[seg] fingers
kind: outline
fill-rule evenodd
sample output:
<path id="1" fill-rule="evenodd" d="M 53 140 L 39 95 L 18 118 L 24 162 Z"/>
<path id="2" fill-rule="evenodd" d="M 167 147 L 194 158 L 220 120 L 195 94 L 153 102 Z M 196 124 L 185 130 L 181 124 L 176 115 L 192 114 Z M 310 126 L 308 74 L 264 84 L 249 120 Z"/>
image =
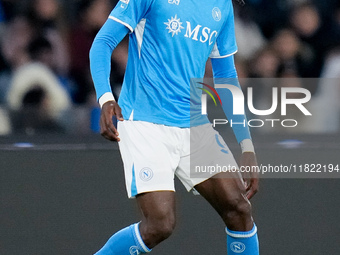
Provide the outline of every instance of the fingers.
<path id="1" fill-rule="evenodd" d="M 101 130 L 101 135 L 107 139 L 111 141 L 120 141 L 119 134 L 112 122 L 112 116 L 110 117 L 106 116 L 105 118 L 101 118 L 101 124 L 100 122 Z"/>
<path id="2" fill-rule="evenodd" d="M 258 191 L 259 181 L 259 177 L 257 173 L 255 172 L 249 172 L 251 173 L 244 172 L 243 174 L 245 187 L 246 189 L 246 195 L 248 199 L 252 198 Z M 247 152 L 242 154 L 241 159 L 241 166 L 247 166 L 251 167 L 253 166 L 257 166 L 257 162 L 256 157 L 254 153 Z"/>
<path id="3" fill-rule="evenodd" d="M 256 190 L 250 190 L 250 191 L 246 193 L 246 195 L 249 201 L 257 192 Z"/>
<path id="4" fill-rule="evenodd" d="M 120 141 L 119 134 L 116 128 L 113 124 L 112 118 L 115 114 L 119 120 L 123 120 L 122 113 L 121 115 L 121 110 L 118 104 L 114 102 L 108 102 L 103 105 L 101 113 L 100 121 L 101 133 L 102 136 L 111 141 Z"/>
<path id="5" fill-rule="evenodd" d="M 250 182 L 246 189 L 246 195 L 248 199 L 251 199 L 258 191 L 258 179 L 254 178 L 253 177 L 250 181 Z"/>
<path id="6" fill-rule="evenodd" d="M 125 120 L 123 118 L 122 112 L 121 114 L 121 109 L 118 104 L 115 104 L 114 109 L 115 115 L 117 119 L 117 120 L 121 121 Z"/>

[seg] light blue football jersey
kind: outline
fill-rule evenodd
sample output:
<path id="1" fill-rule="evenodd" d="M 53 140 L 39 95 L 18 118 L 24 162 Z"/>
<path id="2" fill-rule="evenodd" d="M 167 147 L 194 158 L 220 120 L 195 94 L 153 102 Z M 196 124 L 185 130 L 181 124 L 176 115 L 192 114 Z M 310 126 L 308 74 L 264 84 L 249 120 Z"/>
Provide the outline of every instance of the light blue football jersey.
<path id="1" fill-rule="evenodd" d="M 190 78 L 200 78 L 204 76 L 206 62 L 209 57 L 216 58 L 230 56 L 237 51 L 234 28 L 234 14 L 231 0 L 211 0 L 207 1 L 197 0 L 120 0 L 111 13 L 109 18 L 114 20 L 128 27 L 131 32 L 129 36 L 129 53 L 127 66 L 122 89 L 118 102 L 121 107 L 124 118 L 129 119 L 133 113 L 133 120 L 138 120 L 178 127 L 190 127 L 190 101 L 200 101 L 201 90 L 192 91 L 193 86 L 190 87 Z M 195 125 L 203 124 L 208 122 L 206 116 L 200 114 L 200 108 L 196 115 Z"/>

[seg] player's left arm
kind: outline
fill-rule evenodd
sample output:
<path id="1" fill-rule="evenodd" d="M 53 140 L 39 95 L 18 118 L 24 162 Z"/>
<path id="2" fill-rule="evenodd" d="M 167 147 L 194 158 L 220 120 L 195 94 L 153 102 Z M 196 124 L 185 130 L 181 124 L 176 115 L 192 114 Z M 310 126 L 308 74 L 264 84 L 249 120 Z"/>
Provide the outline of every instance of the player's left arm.
<path id="1" fill-rule="evenodd" d="M 223 111 L 224 111 L 228 120 L 238 124 L 231 125 L 236 138 L 241 147 L 242 151 L 240 162 L 240 166 L 243 170 L 246 167 L 252 167 L 257 166 L 257 161 L 255 151 L 247 122 L 246 115 L 237 115 L 233 114 L 233 100 L 232 93 L 227 89 L 216 89 L 221 98 Z M 236 86 L 241 90 L 241 88 L 238 81 L 237 74 L 234 62 L 234 55 L 220 58 L 211 58 L 211 60 L 215 82 L 216 83 L 225 83 Z M 250 176 L 246 178 L 243 174 L 246 185 L 246 189 L 248 200 L 252 197 L 257 193 L 259 184 L 259 177 L 257 172 L 252 172 L 251 170 Z"/>

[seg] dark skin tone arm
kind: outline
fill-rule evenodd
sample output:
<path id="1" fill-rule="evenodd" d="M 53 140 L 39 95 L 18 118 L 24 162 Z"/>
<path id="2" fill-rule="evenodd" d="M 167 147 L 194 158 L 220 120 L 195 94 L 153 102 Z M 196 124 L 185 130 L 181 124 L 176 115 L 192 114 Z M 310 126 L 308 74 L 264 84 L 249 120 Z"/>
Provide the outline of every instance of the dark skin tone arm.
<path id="1" fill-rule="evenodd" d="M 113 101 L 109 101 L 105 103 L 104 103 L 102 107 L 100 119 L 100 125 L 101 129 L 100 132 L 103 137 L 111 141 L 120 141 L 119 134 L 118 132 L 113 124 L 112 117 L 115 116 L 119 121 L 123 121 L 124 120 L 121 112 L 121 109 L 117 102 Z"/>

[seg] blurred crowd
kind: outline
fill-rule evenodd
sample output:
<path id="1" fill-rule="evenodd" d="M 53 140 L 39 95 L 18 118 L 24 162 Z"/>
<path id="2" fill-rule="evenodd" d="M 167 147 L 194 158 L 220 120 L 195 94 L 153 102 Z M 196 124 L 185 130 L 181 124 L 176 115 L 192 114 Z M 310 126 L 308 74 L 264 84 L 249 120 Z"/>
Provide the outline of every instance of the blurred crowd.
<path id="1" fill-rule="evenodd" d="M 78 133 L 98 132 L 98 108 L 90 74 L 88 53 L 95 36 L 118 0 L 0 0 L 0 134 L 19 133 L 31 134 L 45 132 L 69 132 Z M 297 78 L 318 77 L 333 78 L 340 77 L 340 14 L 340 2 L 336 0 L 316 0 L 312 1 L 298 0 L 247 0 L 243 7 L 235 1 L 235 20 L 236 34 L 239 50 L 236 56 L 236 65 L 239 77 L 266 78 Z M 111 87 L 116 97 L 118 97 L 127 61 L 127 37 L 115 50 L 112 59 Z M 325 97 L 330 93 L 334 93 L 334 89 L 325 93 L 318 82 L 311 82 L 306 85 L 313 95 Z M 258 97 L 261 101 L 261 90 Z M 266 85 L 258 85 L 260 89 Z M 338 83 L 333 88 L 340 87 Z"/>
<path id="2" fill-rule="evenodd" d="M 0 0 L 0 103 L 1 109 L 0 113 L 1 121 L 0 133 L 24 133 L 31 134 L 45 132 L 63 132 L 86 133 L 92 131 L 98 131 L 98 125 L 92 125 L 91 115 L 94 123 L 98 118 L 97 105 L 89 68 L 89 51 L 95 35 L 106 20 L 115 3 L 109 0 L 83 0 L 75 1 L 47 0 Z M 127 43 L 125 39 L 115 52 L 112 58 L 112 77 L 111 84 L 115 93 L 119 93 L 119 88 L 122 83 L 127 56 Z"/>
<path id="3" fill-rule="evenodd" d="M 299 126 L 293 129 L 285 128 L 264 128 L 260 131 L 276 131 L 307 133 L 333 133 L 339 131 L 340 123 L 340 105 L 339 101 L 340 89 L 340 0 L 247 0 L 245 6 L 235 5 L 236 33 L 239 50 L 236 56 L 236 65 L 239 77 L 255 78 L 240 84 L 245 88 L 250 85 L 253 89 L 254 105 L 258 109 L 269 109 L 272 104 L 272 87 L 301 87 L 311 91 L 312 99 L 304 106 L 311 111 L 313 116 L 305 116 L 296 107 L 290 110 L 290 116 L 282 116 L 279 111 L 270 116 L 265 116 L 261 118 L 286 119 L 294 119 L 299 122 Z M 248 113 L 249 118 L 259 118 Z M 273 77 L 281 79 L 268 79 Z"/>

